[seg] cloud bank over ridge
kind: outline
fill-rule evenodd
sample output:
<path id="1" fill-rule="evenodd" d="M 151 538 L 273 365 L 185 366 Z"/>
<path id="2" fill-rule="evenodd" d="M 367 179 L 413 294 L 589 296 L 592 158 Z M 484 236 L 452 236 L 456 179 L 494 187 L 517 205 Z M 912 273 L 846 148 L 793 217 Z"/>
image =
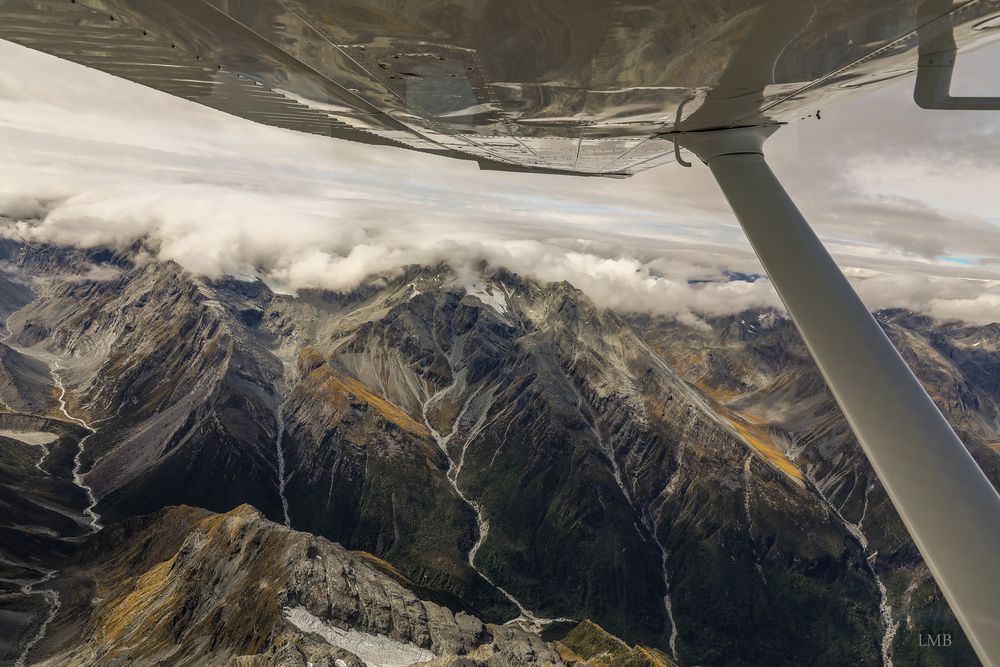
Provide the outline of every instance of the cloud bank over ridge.
<path id="1" fill-rule="evenodd" d="M 768 281 L 727 281 L 725 271 L 762 272 L 706 169 L 663 167 L 624 182 L 477 171 L 474 165 L 382 147 L 360 146 L 256 125 L 0 41 L 0 58 L 13 65 L 0 74 L 0 216 L 1 236 L 81 246 L 127 247 L 140 240 L 160 259 L 171 259 L 200 275 L 258 275 L 280 289 L 350 288 L 371 274 L 397 270 L 406 264 L 448 262 L 462 272 L 481 260 L 545 280 L 568 280 L 604 306 L 692 317 L 736 312 L 748 307 L 781 305 Z M 1000 124 L 969 127 L 966 136 L 947 145 L 979 147 L 959 154 L 920 125 L 929 147 L 918 151 L 897 116 L 884 119 L 892 129 L 879 135 L 879 118 L 847 139 L 839 131 L 860 111 L 824 112 L 824 125 L 789 129 L 768 145 L 775 168 L 840 261 L 870 308 L 901 307 L 974 322 L 1000 321 L 1000 233 L 994 192 L 977 192 L 976 185 L 1000 179 L 987 149 L 1000 143 Z M 947 178 L 934 179 L 931 159 L 956 161 Z M 900 96 L 889 89 L 879 109 Z"/>

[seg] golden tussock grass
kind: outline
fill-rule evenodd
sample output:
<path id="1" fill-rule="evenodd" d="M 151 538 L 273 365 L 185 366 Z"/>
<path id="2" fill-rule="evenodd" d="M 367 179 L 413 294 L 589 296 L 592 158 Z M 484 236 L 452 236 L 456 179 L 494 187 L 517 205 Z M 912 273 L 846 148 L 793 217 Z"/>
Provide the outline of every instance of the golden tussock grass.
<path id="1" fill-rule="evenodd" d="M 405 430 L 416 435 L 425 437 L 430 435 L 428 429 L 400 408 L 374 393 L 355 378 L 328 367 L 322 367 L 309 374 L 309 385 L 318 389 L 320 396 L 323 400 L 336 406 L 340 409 L 346 409 L 351 398 L 365 403 L 373 408 L 385 419 Z"/>
<path id="2" fill-rule="evenodd" d="M 767 423 L 754 416 L 736 413 L 725 409 L 730 414 L 723 414 L 743 440 L 770 464 L 800 483 L 804 483 L 804 477 L 800 469 L 784 455 L 783 451 L 775 444 L 771 436 Z"/>
<path id="3" fill-rule="evenodd" d="M 366 551 L 350 551 L 351 554 L 367 562 L 376 569 L 386 574 L 400 583 L 409 586 L 413 585 L 410 579 L 391 564 L 384 560 Z"/>
<path id="4" fill-rule="evenodd" d="M 800 469 L 786 457 L 771 435 L 768 423 L 760 417 L 735 411 L 722 403 L 730 393 L 716 390 L 699 382 L 696 387 L 709 398 L 719 413 L 739 435 L 741 439 L 768 463 L 800 484 L 804 484 L 804 476 Z"/>
<path id="5" fill-rule="evenodd" d="M 170 606 L 170 601 L 162 594 L 169 580 L 167 576 L 173 565 L 175 559 L 171 558 L 156 565 L 138 578 L 132 591 L 118 600 L 110 603 L 102 615 L 95 633 L 102 643 L 111 644 L 118 642 L 127 631 L 131 633 L 141 632 L 145 633 L 153 629 L 158 621 L 162 620 L 158 614 L 149 612 L 158 606 Z"/>

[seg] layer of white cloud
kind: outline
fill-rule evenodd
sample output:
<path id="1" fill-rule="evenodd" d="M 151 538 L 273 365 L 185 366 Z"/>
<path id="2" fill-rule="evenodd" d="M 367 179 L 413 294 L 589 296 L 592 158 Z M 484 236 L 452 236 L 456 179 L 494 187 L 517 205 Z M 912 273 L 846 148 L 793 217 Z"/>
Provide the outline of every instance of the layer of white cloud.
<path id="1" fill-rule="evenodd" d="M 461 269 L 482 260 L 546 280 L 568 280 L 605 306 L 691 316 L 727 313 L 779 302 L 769 282 L 725 282 L 722 271 L 762 272 L 706 170 L 664 167 L 623 182 L 477 171 L 474 165 L 388 148 L 355 145 L 256 125 L 0 41 L 0 59 L 8 65 L 0 74 L 0 215 L 17 220 L 0 228 L 3 236 L 85 246 L 128 246 L 141 239 L 159 258 L 175 260 L 198 275 L 259 275 L 280 288 L 351 288 L 370 274 L 396 270 L 407 264 L 446 261 Z M 988 146 L 958 154 L 955 146 L 977 146 L 1000 125 L 941 125 L 936 135 L 907 98 L 905 84 L 823 113 L 823 120 L 780 132 L 768 147 L 776 170 L 840 260 L 870 307 L 902 307 L 977 322 L 1000 321 L 1000 236 L 995 195 L 985 184 L 999 177 Z M 948 173 L 939 179 L 942 160 L 950 160 Z"/>

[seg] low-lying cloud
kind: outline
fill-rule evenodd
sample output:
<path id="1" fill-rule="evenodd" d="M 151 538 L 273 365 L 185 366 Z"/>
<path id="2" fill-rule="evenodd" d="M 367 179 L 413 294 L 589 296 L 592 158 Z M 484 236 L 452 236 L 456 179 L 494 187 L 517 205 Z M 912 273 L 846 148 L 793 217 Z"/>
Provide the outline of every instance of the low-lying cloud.
<path id="1" fill-rule="evenodd" d="M 258 276 L 279 290 L 293 292 L 304 288 L 349 289 L 373 274 L 391 273 L 411 264 L 449 263 L 459 275 L 472 276 L 482 261 L 547 281 L 567 280 L 605 307 L 672 314 L 694 320 L 694 313 L 712 316 L 760 306 L 781 307 L 767 280 L 755 282 L 730 281 L 711 261 L 694 262 L 667 242 L 646 262 L 626 246 L 632 241 L 609 235 L 581 238 L 561 235 L 555 226 L 506 229 L 489 218 L 444 222 L 448 211 L 436 215 L 425 206 L 418 216 L 374 200 L 329 198 L 323 214 L 307 209 L 296 196 L 232 191 L 218 186 L 190 185 L 160 185 L 151 192 L 136 192 L 137 188 L 84 192 L 56 202 L 33 204 L 22 199 L 17 206 L 34 214 L 0 224 L 0 236 L 71 246 L 130 248 L 138 242 L 159 260 L 174 260 L 192 272 L 209 277 L 227 275 Z M 729 257 L 724 269 L 736 264 L 748 271 L 757 270 L 754 259 Z"/>
<path id="2" fill-rule="evenodd" d="M 11 65 L 0 73 L 0 216 L 0 236 L 68 245 L 127 247 L 141 241 L 157 258 L 173 260 L 197 274 L 213 277 L 229 274 L 260 276 L 278 289 L 351 288 L 373 274 L 400 270 L 404 265 L 448 262 L 463 274 L 482 261 L 546 280 L 568 280 L 603 306 L 695 318 L 781 304 L 768 280 L 730 281 L 725 272 L 763 272 L 705 169 L 660 168 L 625 182 L 480 172 L 472 165 L 389 148 L 361 146 L 255 125 L 0 41 L 0 58 Z M 855 155 L 843 164 L 857 165 L 835 176 L 822 148 L 833 140 L 819 134 L 816 173 L 831 175 L 822 188 L 794 171 L 788 183 L 871 308 L 900 307 L 980 323 L 1000 320 L 1000 235 L 982 200 L 946 210 L 948 192 L 974 192 L 954 178 L 938 189 L 920 193 L 921 155 L 914 155 L 898 179 L 882 175 L 889 165 Z M 803 128 L 783 144 L 779 133 L 772 156 L 779 174 L 790 171 L 800 151 L 818 141 Z M 965 160 L 966 179 L 980 168 L 975 160 Z M 941 221 L 954 221 L 953 234 L 939 234 Z"/>

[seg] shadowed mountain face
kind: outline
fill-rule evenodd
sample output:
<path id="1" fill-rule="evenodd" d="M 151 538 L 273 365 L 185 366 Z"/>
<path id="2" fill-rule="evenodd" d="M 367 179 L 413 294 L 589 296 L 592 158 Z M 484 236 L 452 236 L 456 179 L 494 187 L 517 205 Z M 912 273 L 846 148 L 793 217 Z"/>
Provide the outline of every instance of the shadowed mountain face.
<path id="1" fill-rule="evenodd" d="M 0 248 L 11 270 L 0 279 L 9 336 L 0 348 L 0 502 L 4 504 L 2 558 L 7 655 L 79 663 L 104 655 L 181 664 L 164 642 L 216 661 L 255 655 L 238 664 L 278 664 L 282 646 L 305 659 L 366 660 L 337 641 L 350 629 L 389 636 L 440 660 L 472 653 L 509 635 L 566 664 L 665 664 L 670 655 L 687 664 L 970 664 L 970 649 L 789 322 L 771 312 L 751 312 L 693 327 L 674 320 L 601 311 L 569 284 L 540 284 L 500 270 L 462 281 L 444 267 L 414 267 L 397 276 L 373 279 L 351 292 L 277 295 L 258 282 L 196 279 L 170 263 L 136 262 L 132 255 L 7 244 Z M 997 423 L 1000 329 L 944 324 L 899 311 L 878 316 L 992 479 L 1000 478 Z M 450 617 L 511 624 L 467 632 L 447 647 L 403 624 L 371 625 L 371 618 L 337 615 L 335 602 L 300 604 L 313 585 L 292 586 L 302 555 L 283 546 L 321 538 L 379 557 L 375 570 Z M 239 597 L 251 589 L 247 570 L 183 560 L 233 522 L 263 526 L 260 539 L 228 537 L 214 556 L 245 560 L 268 592 L 255 607 Z M 917 634 L 951 632 L 956 640 L 950 649 L 919 648 Z M 168 615 L 196 619 L 176 631 L 157 624 Z M 244 606 L 234 618 L 213 610 L 222 599 Z M 205 508 L 159 512 L 172 504 Z"/>
<path id="2" fill-rule="evenodd" d="M 524 630 L 485 625 L 477 618 L 419 598 L 412 589 L 417 587 L 387 563 L 365 553 L 351 552 L 322 538 L 291 530 L 266 520 L 253 508 L 243 505 L 223 515 L 189 507 L 172 507 L 144 517 L 126 520 L 88 538 L 52 585 L 66 610 L 51 624 L 52 654 L 42 665 L 207 664 L 324 666 L 378 664 L 406 665 L 442 656 L 441 665 L 460 654 L 473 656 L 472 665 L 517 665 L 525 654 L 552 666 L 564 664 L 556 648 Z"/>

